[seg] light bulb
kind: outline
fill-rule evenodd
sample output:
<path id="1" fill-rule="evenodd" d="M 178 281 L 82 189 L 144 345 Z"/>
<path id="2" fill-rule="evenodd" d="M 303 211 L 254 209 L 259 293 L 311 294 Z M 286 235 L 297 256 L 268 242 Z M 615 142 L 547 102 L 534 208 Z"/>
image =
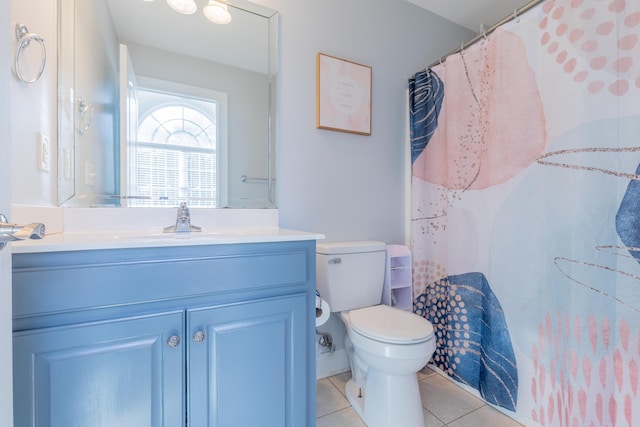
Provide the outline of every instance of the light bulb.
<path id="1" fill-rule="evenodd" d="M 208 5 L 203 8 L 203 12 L 207 19 L 214 23 L 223 25 L 227 24 L 231 22 L 231 15 L 228 10 L 226 5 L 214 0 L 209 0 Z"/>
<path id="2" fill-rule="evenodd" d="M 167 0 L 168 5 L 174 10 L 179 13 L 184 14 L 191 14 L 195 13 L 197 9 L 197 5 L 195 0 Z"/>

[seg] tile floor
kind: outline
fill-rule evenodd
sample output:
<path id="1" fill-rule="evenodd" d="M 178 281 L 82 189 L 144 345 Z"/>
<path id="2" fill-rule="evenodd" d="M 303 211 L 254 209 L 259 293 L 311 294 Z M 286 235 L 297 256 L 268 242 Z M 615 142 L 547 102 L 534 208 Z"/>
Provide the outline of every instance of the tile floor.
<path id="1" fill-rule="evenodd" d="M 423 410 L 426 427 L 520 427 L 521 425 L 494 408 L 427 367 L 418 373 L 419 384 L 423 406 Z M 353 409 L 344 395 L 344 385 L 351 376 L 350 372 L 345 372 L 331 377 L 322 379 L 317 381 L 316 419 L 316 427 L 366 427 Z"/>

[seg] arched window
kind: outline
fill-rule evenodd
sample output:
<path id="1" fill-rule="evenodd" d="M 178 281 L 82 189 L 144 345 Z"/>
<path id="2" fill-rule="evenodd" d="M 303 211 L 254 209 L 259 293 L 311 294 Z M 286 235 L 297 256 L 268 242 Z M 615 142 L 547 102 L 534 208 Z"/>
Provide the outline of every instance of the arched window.
<path id="1" fill-rule="evenodd" d="M 219 131 L 218 127 L 219 105 L 215 99 L 202 99 L 138 88 L 138 99 L 140 111 L 136 141 L 129 146 L 129 158 L 130 166 L 129 183 L 137 197 L 136 206 L 175 206 L 181 201 L 188 201 L 190 206 L 217 207 L 219 198 L 218 189 Z"/>

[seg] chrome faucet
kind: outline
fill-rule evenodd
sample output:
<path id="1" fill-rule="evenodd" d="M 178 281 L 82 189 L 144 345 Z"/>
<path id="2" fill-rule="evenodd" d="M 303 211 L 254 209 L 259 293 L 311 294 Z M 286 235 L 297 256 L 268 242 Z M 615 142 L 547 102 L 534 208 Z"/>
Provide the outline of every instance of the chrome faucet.
<path id="1" fill-rule="evenodd" d="M 176 223 L 174 226 L 167 227 L 162 230 L 166 233 L 181 232 L 197 232 L 201 231 L 201 227 L 195 226 L 191 224 L 190 219 L 190 213 L 188 208 L 186 202 L 181 202 L 178 208 Z"/>
<path id="2" fill-rule="evenodd" d="M 7 242 L 18 240 L 35 239 L 41 239 L 45 237 L 45 225 L 41 223 L 33 223 L 26 225 L 9 224 L 7 218 L 2 214 L 0 214 L 0 249 L 4 248 Z"/>

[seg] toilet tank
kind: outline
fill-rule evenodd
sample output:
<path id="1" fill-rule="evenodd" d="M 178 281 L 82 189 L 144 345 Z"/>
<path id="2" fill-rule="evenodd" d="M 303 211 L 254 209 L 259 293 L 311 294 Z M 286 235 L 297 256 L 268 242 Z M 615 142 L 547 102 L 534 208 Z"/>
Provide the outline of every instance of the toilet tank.
<path id="1" fill-rule="evenodd" d="M 316 260 L 317 276 L 316 286 L 322 297 L 329 305 L 332 312 L 338 312 L 371 306 L 380 304 L 384 282 L 384 271 L 386 259 L 386 243 L 374 241 L 357 241 L 352 242 L 318 243 L 316 247 Z"/>

